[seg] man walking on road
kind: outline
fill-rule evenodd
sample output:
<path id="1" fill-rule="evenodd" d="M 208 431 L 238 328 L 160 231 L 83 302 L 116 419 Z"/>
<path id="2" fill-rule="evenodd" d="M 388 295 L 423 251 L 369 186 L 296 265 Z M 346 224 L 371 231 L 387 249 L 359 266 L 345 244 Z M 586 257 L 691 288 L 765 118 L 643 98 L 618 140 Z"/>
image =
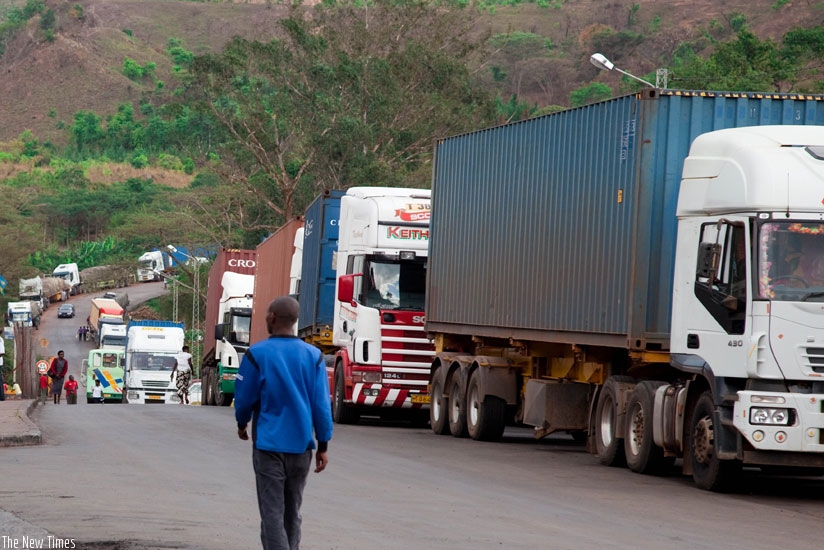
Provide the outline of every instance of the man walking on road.
<path id="1" fill-rule="evenodd" d="M 312 460 L 312 452 L 318 439 L 314 472 L 322 472 L 328 464 L 327 447 L 333 433 L 329 389 L 324 362 L 320 350 L 294 337 L 293 328 L 298 319 L 299 303 L 291 297 L 279 297 L 269 305 L 266 320 L 270 338 L 251 346 L 244 356 L 235 384 L 235 412 L 240 440 L 248 440 L 247 425 L 253 416 L 253 460 L 261 522 L 261 539 L 264 550 L 297 550 L 300 546 L 302 497 Z"/>

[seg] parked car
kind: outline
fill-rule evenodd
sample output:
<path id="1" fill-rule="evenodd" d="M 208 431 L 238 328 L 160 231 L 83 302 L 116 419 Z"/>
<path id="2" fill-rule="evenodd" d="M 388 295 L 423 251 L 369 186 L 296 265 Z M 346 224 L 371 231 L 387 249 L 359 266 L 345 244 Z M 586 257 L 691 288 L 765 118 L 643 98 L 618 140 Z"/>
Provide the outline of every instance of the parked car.
<path id="1" fill-rule="evenodd" d="M 189 405 L 201 405 L 202 393 L 201 379 L 193 379 L 189 386 Z"/>
<path id="2" fill-rule="evenodd" d="M 74 305 L 70 304 L 63 304 L 59 306 L 58 313 L 58 318 L 73 318 L 75 315 L 75 309 Z"/>

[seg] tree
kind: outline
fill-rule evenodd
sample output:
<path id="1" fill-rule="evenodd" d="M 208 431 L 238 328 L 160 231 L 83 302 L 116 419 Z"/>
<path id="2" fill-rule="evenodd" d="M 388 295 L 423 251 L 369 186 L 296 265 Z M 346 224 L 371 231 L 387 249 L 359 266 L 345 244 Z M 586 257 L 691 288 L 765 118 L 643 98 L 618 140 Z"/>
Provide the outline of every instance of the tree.
<path id="1" fill-rule="evenodd" d="M 570 94 L 570 102 L 573 107 L 578 107 L 605 100 L 612 96 L 612 89 L 604 83 L 594 82 L 572 91 Z"/>
<path id="2" fill-rule="evenodd" d="M 228 154 L 220 154 L 228 166 L 222 175 L 233 184 L 241 186 L 268 210 L 274 228 L 290 217 L 321 189 L 344 188 L 354 184 L 389 185 L 429 180 L 416 173 L 428 166 L 434 138 L 476 128 L 494 120 L 494 104 L 485 92 L 473 87 L 466 62 L 474 59 L 483 41 L 471 33 L 471 12 L 416 2 L 380 3 L 368 6 L 340 5 L 314 8 L 309 19 L 299 7 L 282 24 L 287 37 L 264 44 L 235 38 L 220 55 L 199 56 L 193 60 L 190 94 L 202 93 L 203 104 L 232 136 L 223 145 Z"/>

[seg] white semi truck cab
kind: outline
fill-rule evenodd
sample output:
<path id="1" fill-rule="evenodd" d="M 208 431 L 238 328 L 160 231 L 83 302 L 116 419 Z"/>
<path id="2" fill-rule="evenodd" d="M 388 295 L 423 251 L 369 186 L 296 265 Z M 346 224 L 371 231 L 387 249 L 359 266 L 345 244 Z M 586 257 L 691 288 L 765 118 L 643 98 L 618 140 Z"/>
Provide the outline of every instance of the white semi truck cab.
<path id="1" fill-rule="evenodd" d="M 157 250 L 144 253 L 138 258 L 137 279 L 138 282 L 159 281 L 162 277 L 161 273 L 165 272 L 169 266 L 166 259 L 168 256 L 162 251 Z"/>
<path id="2" fill-rule="evenodd" d="M 118 324 L 103 323 L 99 325 L 99 347 L 102 349 L 125 351 L 127 340 L 127 329 L 126 325 Z"/>
<path id="3" fill-rule="evenodd" d="M 221 285 L 223 290 L 218 311 L 218 323 L 215 327 L 215 358 L 219 367 L 217 372 L 219 377 L 215 385 L 215 397 L 222 403 L 230 401 L 234 393 L 234 381 L 241 362 L 250 345 L 252 308 L 254 285 L 254 275 L 225 271 L 222 276 Z"/>
<path id="4" fill-rule="evenodd" d="M 337 258 L 338 296 L 334 307 L 333 343 L 338 349 L 333 368 L 328 369 L 335 421 L 342 423 L 354 422 L 365 408 L 425 409 L 429 402 L 427 387 L 434 348 L 424 329 L 425 286 L 429 236 L 430 190 L 371 187 L 354 187 L 341 198 Z"/>
<path id="5" fill-rule="evenodd" d="M 684 444 L 692 456 L 691 466 L 700 486 L 715 488 L 716 474 L 727 465 L 824 466 L 824 128 L 811 126 L 768 126 L 724 130 L 705 134 L 695 139 L 684 165 L 677 210 L 678 232 L 671 329 L 671 364 L 695 377 L 684 383 L 661 386 L 656 393 L 656 443 L 673 452 Z M 704 402 L 692 407 L 692 418 L 683 418 L 685 401 L 692 385 L 706 385 Z M 680 418 L 681 422 L 665 422 L 665 418 Z"/>
<path id="6" fill-rule="evenodd" d="M 53 276 L 64 279 L 71 287 L 70 293 L 75 294 L 78 286 L 81 284 L 81 280 L 77 263 L 67 263 L 58 265 L 53 271 Z"/>
<path id="7" fill-rule="evenodd" d="M 125 386 L 123 393 L 124 401 L 131 404 L 146 404 L 150 403 L 167 404 L 179 404 L 179 398 L 176 392 L 176 384 L 171 375 L 175 366 L 176 356 L 181 351 L 184 344 L 184 324 L 167 321 L 146 321 L 130 321 L 127 331 Z"/>

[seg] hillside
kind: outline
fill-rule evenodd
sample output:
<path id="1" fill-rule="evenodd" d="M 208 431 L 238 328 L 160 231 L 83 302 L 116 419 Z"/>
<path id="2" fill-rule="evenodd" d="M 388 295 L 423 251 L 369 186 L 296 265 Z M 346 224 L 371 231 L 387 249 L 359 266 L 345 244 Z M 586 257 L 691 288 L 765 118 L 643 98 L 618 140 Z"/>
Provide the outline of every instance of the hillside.
<path id="1" fill-rule="evenodd" d="M 77 110 L 92 110 L 100 114 L 112 113 L 122 101 L 138 102 L 142 96 L 152 96 L 161 80 L 164 92 L 177 87 L 166 45 L 170 38 L 179 39 L 185 48 L 197 54 L 219 51 L 233 35 L 265 41 L 279 33 L 278 22 L 290 8 L 269 2 L 205 3 L 168 0 L 46 0 L 46 5 L 55 11 L 56 21 L 52 42 L 46 39 L 35 16 L 7 45 L 0 62 L 0 97 L 11 99 L 0 103 L 0 141 L 12 140 L 27 128 L 43 141 L 65 142 L 68 134 L 58 126 L 68 126 Z M 476 74 L 483 83 L 506 98 L 516 93 L 519 98 L 538 105 L 567 105 L 570 91 L 592 81 L 604 82 L 620 93 L 617 75 L 600 73 L 586 61 L 597 48 L 623 68 L 641 76 L 667 64 L 677 46 L 689 42 L 695 49 L 708 51 L 714 40 L 731 36 L 729 21 L 733 14 L 742 13 L 757 36 L 779 40 L 788 29 L 824 24 L 824 2 L 771 0 L 640 0 L 636 1 L 556 0 L 544 8 L 534 3 L 487 8 L 479 21 L 479 31 L 490 26 L 494 33 L 514 32 L 523 40 L 495 41 L 497 52 Z M 155 79 L 130 80 L 121 71 L 126 56 L 141 64 L 156 63 Z"/>

